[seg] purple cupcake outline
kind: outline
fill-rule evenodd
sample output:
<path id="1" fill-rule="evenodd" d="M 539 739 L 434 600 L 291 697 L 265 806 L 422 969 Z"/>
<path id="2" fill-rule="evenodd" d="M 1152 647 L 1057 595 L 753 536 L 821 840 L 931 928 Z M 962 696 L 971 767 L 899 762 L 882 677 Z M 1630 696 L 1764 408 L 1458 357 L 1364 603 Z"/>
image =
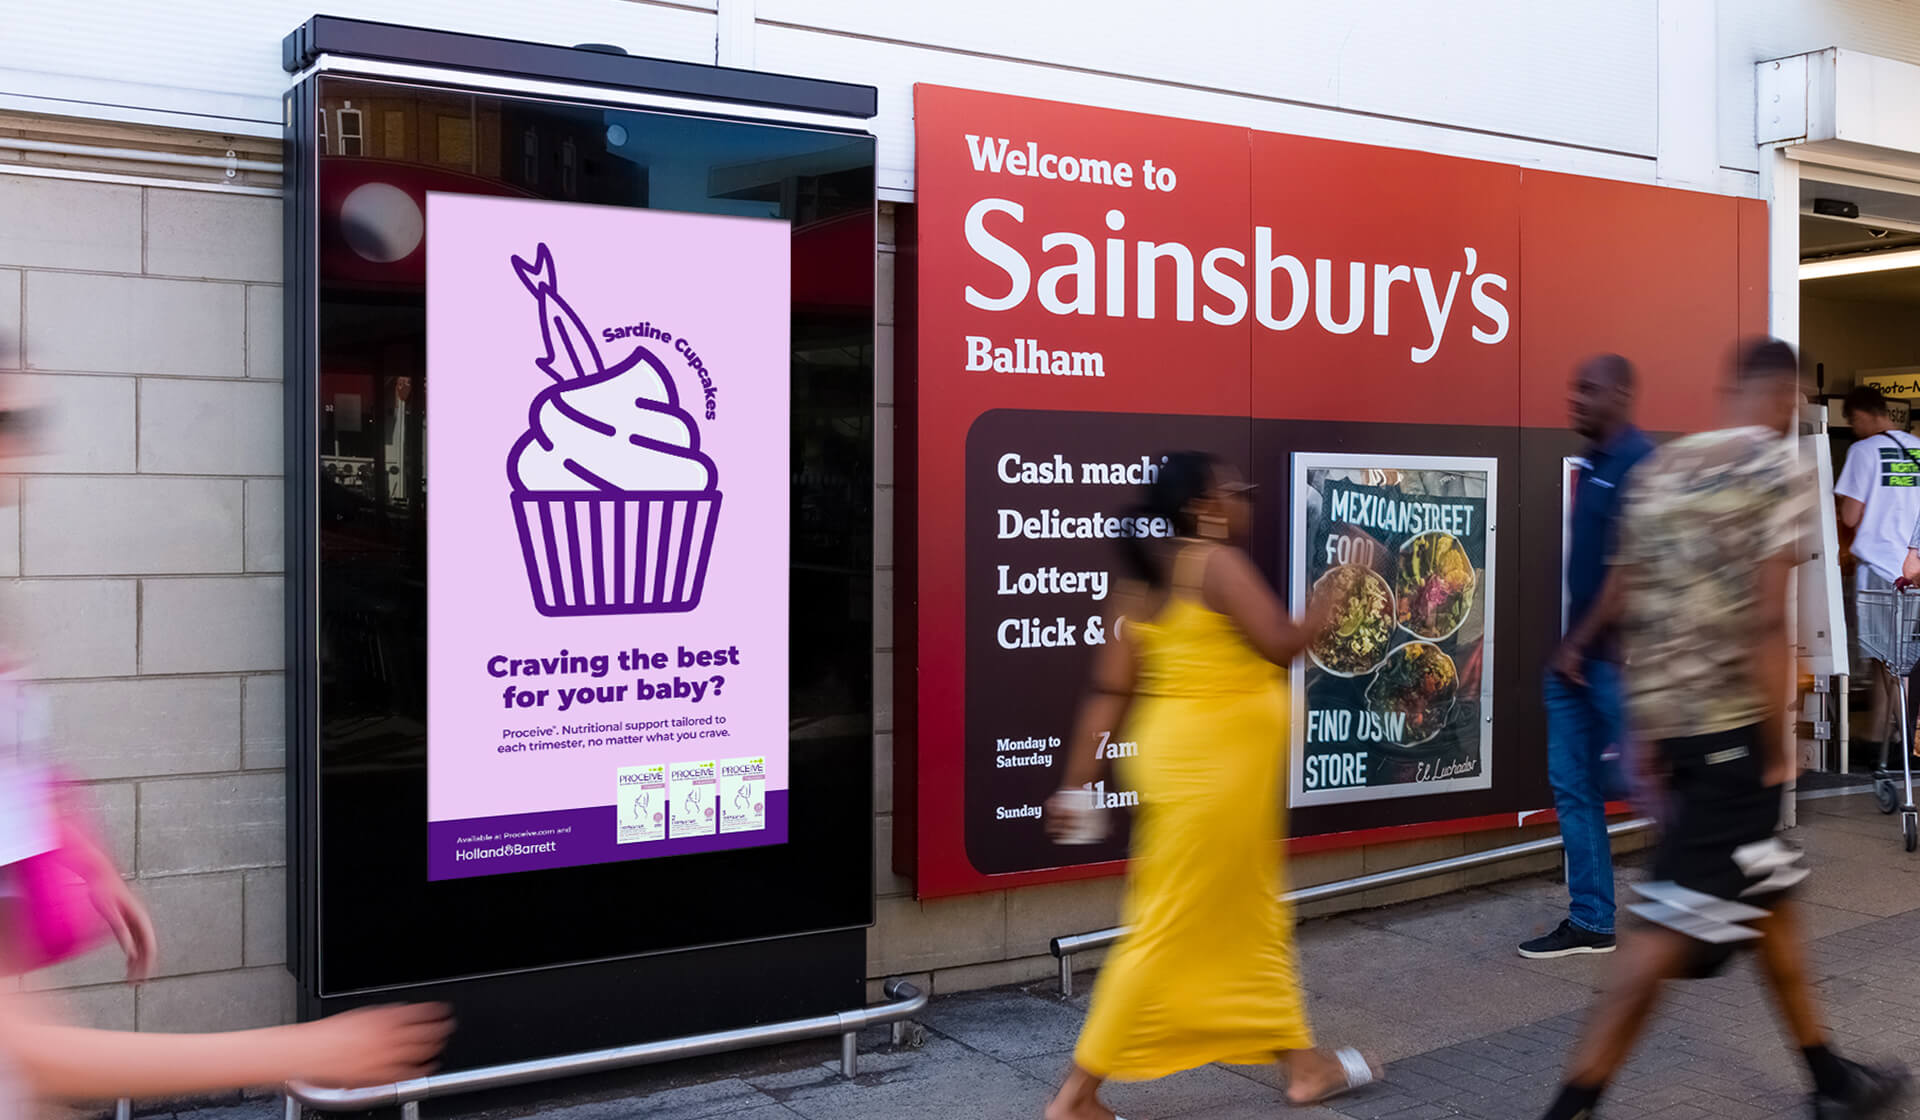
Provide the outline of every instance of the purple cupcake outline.
<path id="1" fill-rule="evenodd" d="M 533 363 L 552 380 L 530 403 L 528 428 L 509 449 L 505 463 L 521 552 L 536 610 L 550 617 L 670 613 L 694 610 L 702 599 L 721 499 L 714 462 L 701 450 L 698 423 L 683 409 L 669 368 L 643 344 L 609 368 L 580 316 L 560 294 L 550 246 L 540 242 L 531 263 L 516 255 L 509 257 L 516 276 L 538 302 L 544 354 Z M 665 457 L 667 473 L 693 485 L 683 488 L 628 489 L 607 476 L 624 470 L 631 454 Z M 626 433 L 578 405 L 580 400 L 638 410 L 640 430 Z M 579 448 L 568 450 L 547 429 L 549 415 L 582 434 Z M 548 477 L 529 482 L 526 463 L 537 465 Z M 583 448 L 598 456 L 594 466 L 581 461 Z M 658 438 L 663 430 L 685 441 Z"/>

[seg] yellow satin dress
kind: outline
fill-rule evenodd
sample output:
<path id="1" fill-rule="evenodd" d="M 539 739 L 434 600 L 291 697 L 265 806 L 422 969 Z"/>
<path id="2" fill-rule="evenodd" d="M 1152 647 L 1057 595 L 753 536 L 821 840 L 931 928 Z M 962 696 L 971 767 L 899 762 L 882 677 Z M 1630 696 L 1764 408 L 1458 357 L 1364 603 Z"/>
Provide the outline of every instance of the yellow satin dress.
<path id="1" fill-rule="evenodd" d="M 1135 694 L 1125 737 L 1138 743 L 1138 755 L 1119 760 L 1121 784 L 1138 791 L 1122 920 L 1130 929 L 1100 973 L 1075 1055 L 1079 1067 L 1096 1076 L 1125 1081 L 1148 1080 L 1215 1062 L 1261 1064 L 1274 1061 L 1278 1052 L 1313 1046 L 1297 970 L 1291 907 L 1283 902 L 1281 780 L 1288 742 L 1288 703 L 1281 670 L 1252 649 L 1229 618 L 1203 606 L 1196 577 L 1205 550 L 1190 547 L 1177 558 L 1173 594 L 1151 622 L 1127 622 L 1138 661 Z"/>

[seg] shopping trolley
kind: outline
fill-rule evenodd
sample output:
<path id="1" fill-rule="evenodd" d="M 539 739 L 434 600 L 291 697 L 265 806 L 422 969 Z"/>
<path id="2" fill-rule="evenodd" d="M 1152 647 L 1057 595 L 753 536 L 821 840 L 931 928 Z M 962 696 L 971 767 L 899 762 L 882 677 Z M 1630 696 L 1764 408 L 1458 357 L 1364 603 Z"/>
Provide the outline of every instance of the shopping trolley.
<path id="1" fill-rule="evenodd" d="M 1890 732 L 1883 740 L 1880 763 L 1874 774 L 1874 789 L 1881 813 L 1892 814 L 1898 804 L 1905 850 L 1912 853 L 1920 843 L 1920 812 L 1916 812 L 1913 789 L 1913 723 L 1908 708 L 1907 679 L 1920 659 L 1920 589 L 1902 584 L 1890 589 L 1864 589 L 1856 592 L 1860 647 L 1866 655 L 1879 661 L 1895 695 L 1905 799 L 1900 801 L 1888 757 L 1894 737 Z"/>

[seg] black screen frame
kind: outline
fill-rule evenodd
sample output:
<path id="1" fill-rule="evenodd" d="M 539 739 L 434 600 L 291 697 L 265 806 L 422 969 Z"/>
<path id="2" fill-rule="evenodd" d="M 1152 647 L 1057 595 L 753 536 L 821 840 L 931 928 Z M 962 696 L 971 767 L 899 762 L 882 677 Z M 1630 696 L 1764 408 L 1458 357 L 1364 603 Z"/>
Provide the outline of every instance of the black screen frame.
<path id="1" fill-rule="evenodd" d="M 826 650 L 849 670 L 840 709 L 796 727 L 789 743 L 794 811 L 788 843 L 776 846 L 437 882 L 426 880 L 425 725 L 409 735 L 396 720 L 349 745 L 326 718 L 340 699 L 323 674 L 322 619 L 346 590 L 339 561 L 325 560 L 319 425 L 321 361 L 335 299 L 323 281 L 321 191 L 325 170 L 315 127 L 324 83 L 374 81 L 539 106 L 649 113 L 630 104 L 480 91 L 464 80 L 446 85 L 316 71 L 288 91 L 285 225 L 286 629 L 288 744 L 289 967 L 313 1001 L 538 970 L 861 929 L 874 921 L 872 801 L 872 627 L 857 611 L 819 609 L 824 590 L 871 594 L 872 579 L 874 142 L 864 130 L 754 122 L 736 106 L 716 106 L 715 114 L 662 114 L 721 127 L 811 132 L 865 147 L 866 297 L 864 323 L 845 316 L 836 328 L 864 357 L 833 383 L 794 362 L 795 435 L 801 430 L 800 401 L 845 414 L 840 453 L 852 450 L 850 492 L 869 495 L 842 508 L 832 534 L 845 546 L 843 570 L 824 578 L 794 541 L 789 633 L 796 671 Z M 688 894 L 710 899 L 693 917 L 666 923 L 649 914 L 649 900 Z M 794 344 L 797 352 L 819 325 L 796 309 Z M 793 493 L 796 539 L 806 487 L 796 466 Z M 424 602 L 424 531 L 417 574 Z M 747 892 L 714 891 L 717 883 L 748 885 Z"/>

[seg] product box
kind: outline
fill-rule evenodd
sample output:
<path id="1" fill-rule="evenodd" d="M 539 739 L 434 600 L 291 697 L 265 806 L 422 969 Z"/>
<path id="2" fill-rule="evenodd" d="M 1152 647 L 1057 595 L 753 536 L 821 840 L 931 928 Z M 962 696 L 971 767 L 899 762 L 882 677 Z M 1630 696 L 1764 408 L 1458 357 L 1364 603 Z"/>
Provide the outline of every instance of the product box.
<path id="1" fill-rule="evenodd" d="M 715 760 L 672 763 L 669 768 L 671 808 L 671 835 L 676 838 L 694 836 L 711 836 L 717 832 L 717 770 Z"/>
<path id="2" fill-rule="evenodd" d="M 727 833 L 762 830 L 766 823 L 766 764 L 764 756 L 720 760 L 719 768 L 720 832 Z"/>
<path id="3" fill-rule="evenodd" d="M 618 843 L 623 844 L 662 840 L 667 836 L 668 790 L 667 767 L 663 764 L 627 767 L 618 769 L 615 801 Z"/>

